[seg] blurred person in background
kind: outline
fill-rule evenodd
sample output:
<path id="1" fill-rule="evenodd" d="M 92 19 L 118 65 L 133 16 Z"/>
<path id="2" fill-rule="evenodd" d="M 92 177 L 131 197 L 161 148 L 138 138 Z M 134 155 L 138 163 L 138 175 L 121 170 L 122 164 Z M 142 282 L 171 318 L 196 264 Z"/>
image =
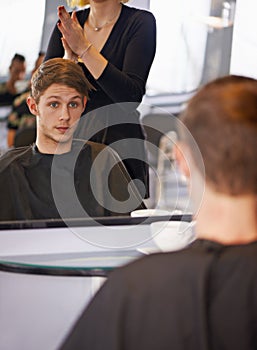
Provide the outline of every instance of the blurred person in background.
<path id="1" fill-rule="evenodd" d="M 23 55 L 16 53 L 13 57 L 11 61 L 11 63 L 9 67 L 9 77 L 7 81 L 0 84 L 0 106 L 9 105 L 11 105 L 14 100 L 25 88 L 25 85 L 23 88 L 23 85 L 21 90 L 19 86 L 18 87 L 19 82 L 23 81 L 25 77 L 26 71 L 26 65 L 25 58 Z"/>
<path id="2" fill-rule="evenodd" d="M 25 128 L 30 128 L 33 132 L 31 133 L 32 137 L 29 143 L 33 143 L 35 141 L 36 133 L 35 131 L 36 127 L 36 121 L 35 116 L 31 113 L 27 104 L 27 98 L 30 93 L 31 86 L 29 81 L 27 89 L 20 95 L 13 100 L 11 113 L 8 115 L 7 122 L 7 127 L 8 131 L 7 136 L 7 144 L 9 148 L 14 146 L 14 142 L 16 133 L 21 130 Z M 33 74 L 43 61 L 45 54 L 43 51 L 40 51 L 37 58 L 33 69 L 31 73 L 33 76 Z"/>

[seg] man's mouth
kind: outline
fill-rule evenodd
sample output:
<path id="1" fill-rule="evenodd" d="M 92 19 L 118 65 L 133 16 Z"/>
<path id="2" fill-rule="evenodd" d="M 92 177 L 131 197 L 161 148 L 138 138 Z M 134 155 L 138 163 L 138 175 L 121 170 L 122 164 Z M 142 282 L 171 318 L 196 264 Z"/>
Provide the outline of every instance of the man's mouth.
<path id="1" fill-rule="evenodd" d="M 67 130 L 71 129 L 70 128 L 66 126 L 58 126 L 60 127 L 56 127 L 56 128 L 59 132 L 63 134 L 67 132 Z"/>

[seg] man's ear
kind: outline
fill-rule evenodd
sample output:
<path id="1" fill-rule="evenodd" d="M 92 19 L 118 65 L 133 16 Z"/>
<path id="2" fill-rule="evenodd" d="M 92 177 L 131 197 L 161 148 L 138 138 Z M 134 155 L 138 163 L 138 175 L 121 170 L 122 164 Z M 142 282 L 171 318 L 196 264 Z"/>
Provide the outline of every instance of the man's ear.
<path id="1" fill-rule="evenodd" d="M 87 101 L 88 100 L 86 96 L 85 95 L 83 99 L 84 109 L 86 107 Z"/>
<path id="2" fill-rule="evenodd" d="M 190 169 L 188 157 L 187 146 L 180 142 L 177 142 L 174 148 L 174 152 L 176 161 L 180 170 L 184 176 L 188 179 L 189 179 L 190 175 Z"/>
<path id="3" fill-rule="evenodd" d="M 38 112 L 37 105 L 33 97 L 29 95 L 30 96 L 28 96 L 26 101 L 29 109 L 31 113 L 32 114 L 36 116 L 38 115 Z"/>

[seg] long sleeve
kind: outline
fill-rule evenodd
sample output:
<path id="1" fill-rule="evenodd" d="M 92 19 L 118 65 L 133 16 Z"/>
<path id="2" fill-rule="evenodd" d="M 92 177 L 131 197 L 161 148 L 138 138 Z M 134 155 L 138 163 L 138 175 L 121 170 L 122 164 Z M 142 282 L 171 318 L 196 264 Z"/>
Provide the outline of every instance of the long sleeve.
<path id="1" fill-rule="evenodd" d="M 146 81 L 155 55 L 156 47 L 156 20 L 151 12 L 128 7 L 123 5 L 123 9 L 119 18 L 100 53 L 108 60 L 107 66 L 101 76 L 96 81 L 83 64 L 83 69 L 90 82 L 96 87 L 96 91 L 91 92 L 89 101 L 86 110 L 87 111 L 106 105 L 113 103 L 124 102 L 141 102 L 143 96 L 145 92 Z M 45 60 L 55 57 L 63 57 L 64 53 L 61 41 L 61 35 L 56 25 L 51 35 L 46 53 Z M 77 11 L 77 17 L 82 27 L 88 15 L 88 9 Z"/>
<path id="2" fill-rule="evenodd" d="M 124 57 L 122 62 L 115 62 L 111 58 L 104 72 L 97 81 L 97 82 L 105 92 L 111 98 L 113 102 L 141 102 L 143 96 L 145 92 L 146 81 L 155 55 L 156 45 L 156 25 L 154 17 L 150 12 L 144 11 L 137 11 L 131 19 L 127 28 L 125 31 L 126 36 L 124 35 L 116 39 L 120 39 L 120 47 L 117 47 L 117 43 L 111 50 L 110 57 L 116 54 Z M 124 37 L 128 38 L 126 44 L 125 42 Z M 122 55 L 122 45 L 124 51 Z M 120 28 L 120 31 L 125 29 Z"/>
<path id="3" fill-rule="evenodd" d="M 51 34 L 46 53 L 44 60 L 45 61 L 46 61 L 52 58 L 59 57 L 63 57 L 64 55 L 64 51 L 63 46 L 61 40 L 62 35 L 57 26 L 56 24 Z"/>

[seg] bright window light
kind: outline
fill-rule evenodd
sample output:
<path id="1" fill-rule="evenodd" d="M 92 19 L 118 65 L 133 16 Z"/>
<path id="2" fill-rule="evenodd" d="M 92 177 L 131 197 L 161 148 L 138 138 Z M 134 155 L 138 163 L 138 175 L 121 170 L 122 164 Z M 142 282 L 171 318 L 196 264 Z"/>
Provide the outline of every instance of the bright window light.
<path id="1" fill-rule="evenodd" d="M 25 56 L 27 64 L 27 74 L 32 70 L 40 48 L 45 9 L 45 0 L 9 0 L 7 1 L 1 1 L 0 8 L 1 15 L 0 26 L 0 46 L 1 50 L 0 61 L 0 76 L 7 76 L 10 62 L 16 52 Z"/>
<path id="2" fill-rule="evenodd" d="M 211 0 L 196 0 L 192 1 L 188 0 L 150 0 L 150 9 L 156 17 L 157 27 L 157 49 L 155 58 L 150 73 L 148 81 L 148 91 L 152 93 L 179 92 L 183 92 L 193 90 L 198 87 L 201 80 L 205 54 L 207 35 L 208 34 L 206 25 L 196 20 L 194 15 L 203 16 L 209 15 Z"/>

